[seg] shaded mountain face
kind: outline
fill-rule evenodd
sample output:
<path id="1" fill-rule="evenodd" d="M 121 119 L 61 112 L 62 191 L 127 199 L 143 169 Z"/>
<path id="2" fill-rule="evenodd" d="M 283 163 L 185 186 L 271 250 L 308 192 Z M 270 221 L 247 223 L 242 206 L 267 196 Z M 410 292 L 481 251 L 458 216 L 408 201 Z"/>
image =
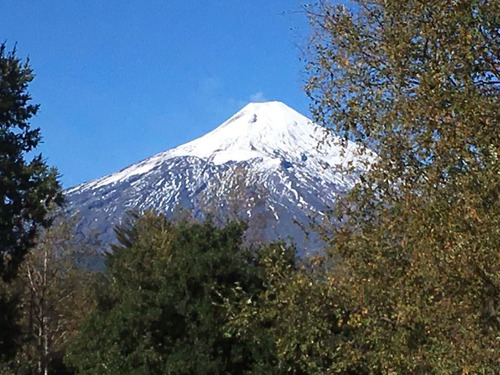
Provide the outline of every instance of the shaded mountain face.
<path id="1" fill-rule="evenodd" d="M 188 143 L 153 156 L 110 175 L 81 184 L 65 192 L 70 212 L 78 212 L 81 217 L 79 229 L 82 233 L 97 232 L 105 244 L 114 240 L 113 227 L 121 222 L 127 210 L 152 210 L 172 216 L 181 209 L 189 210 L 194 217 L 202 219 L 209 213 L 222 220 L 228 216 L 238 216 L 247 219 L 250 227 L 247 234 L 248 241 L 269 241 L 277 238 L 290 239 L 298 243 L 299 255 L 318 249 L 317 241 L 305 242 L 302 226 L 307 228 L 311 216 L 317 216 L 353 186 L 359 175 L 365 168 L 358 146 L 352 143 L 341 146 L 340 139 L 316 125 L 312 121 L 280 102 L 249 104 L 213 131 Z M 347 175 L 344 171 L 348 165 L 353 165 L 358 171 Z"/>

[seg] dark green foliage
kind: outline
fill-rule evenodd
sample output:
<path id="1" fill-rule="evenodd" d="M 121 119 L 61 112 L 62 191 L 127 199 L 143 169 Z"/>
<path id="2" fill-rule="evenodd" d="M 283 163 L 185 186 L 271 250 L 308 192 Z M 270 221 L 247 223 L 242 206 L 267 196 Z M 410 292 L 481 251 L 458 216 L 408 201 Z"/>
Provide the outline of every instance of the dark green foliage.
<path id="1" fill-rule="evenodd" d="M 262 282 L 256 274 L 248 253 L 242 249 L 241 243 L 245 225 L 238 222 L 232 222 L 223 228 L 217 228 L 210 220 L 202 224 L 184 222 L 174 225 L 162 216 L 150 214 L 137 220 L 133 226 L 118 231 L 123 246 L 117 245 L 108 259 L 108 268 L 99 287 L 96 291 L 97 307 L 86 322 L 71 346 L 67 360 L 83 374 L 232 374 L 243 373 L 252 366 L 251 353 L 245 340 L 227 335 L 222 328 L 228 319 L 226 304 L 228 300 L 237 296 L 236 290 L 242 290 L 252 295 L 262 286 Z"/>
<path id="2" fill-rule="evenodd" d="M 0 369 L 2 368 L 1 363 L 12 358 L 15 354 L 16 348 L 13 344 L 13 338 L 19 337 L 20 331 L 20 327 L 14 322 L 17 322 L 19 314 L 17 307 L 18 302 L 16 296 L 6 295 L 3 290 L 0 294 L 0 327 L 2 327 L 0 334 Z"/>
<path id="3" fill-rule="evenodd" d="M 0 44 L 0 240 L 0 274 L 5 281 L 12 278 L 27 249 L 33 246 L 33 242 L 38 225 L 48 226 L 50 221 L 47 217 L 51 202 L 61 203 L 60 186 L 56 179 L 57 173 L 55 169 L 50 169 L 42 159 L 41 155 L 35 157 L 30 162 L 25 159 L 27 153 L 33 151 L 41 140 L 40 129 L 30 127 L 30 120 L 38 111 L 39 105 L 30 104 L 31 97 L 27 91 L 28 84 L 32 81 L 34 76 L 28 62 L 23 64 L 20 59 L 16 57 L 15 50 L 7 53 L 5 44 Z"/>
<path id="4" fill-rule="evenodd" d="M 320 257 L 309 259 L 307 263 L 297 262 L 293 247 L 278 243 L 248 249 L 241 246 L 246 224 L 231 222 L 219 229 L 209 220 L 203 223 L 182 222 L 175 224 L 158 215 L 147 214 L 143 217 L 132 213 L 129 223 L 116 230 L 121 244 L 113 246 L 113 253 L 108 256 L 106 272 L 96 291 L 97 307 L 86 321 L 70 347 L 66 360 L 82 374 L 298 374 L 323 374 L 340 369 L 343 374 L 363 374 L 356 366 L 337 366 L 338 348 L 349 343 L 353 336 L 348 313 L 333 285 L 332 264 Z"/>
<path id="5" fill-rule="evenodd" d="M 55 168 L 50 170 L 39 154 L 30 161 L 25 160 L 27 154 L 35 149 L 41 139 L 39 129 L 30 127 L 30 119 L 37 113 L 39 105 L 30 104 L 31 98 L 26 89 L 34 76 L 28 62 L 24 63 L 16 57 L 15 50 L 7 53 L 5 44 L 0 44 L 0 282 L 9 282 L 14 276 L 27 251 L 32 247 L 39 227 L 46 227 L 51 223 L 47 215 L 52 203 L 61 204 L 62 198 Z M 14 353 L 13 337 L 11 333 L 15 332 L 10 312 L 14 307 L 14 296 L 0 296 L 0 301 L 7 304 L 0 311 L 0 319 L 2 323 L 0 331 L 0 345 L 7 349 L 0 354 Z"/>

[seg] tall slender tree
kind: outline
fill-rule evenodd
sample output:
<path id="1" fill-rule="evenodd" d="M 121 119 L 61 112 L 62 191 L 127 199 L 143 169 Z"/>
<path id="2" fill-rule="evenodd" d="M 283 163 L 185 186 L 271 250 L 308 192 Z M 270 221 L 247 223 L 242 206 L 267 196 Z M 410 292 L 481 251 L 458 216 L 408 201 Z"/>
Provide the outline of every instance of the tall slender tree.
<path id="1" fill-rule="evenodd" d="M 20 266 L 17 277 L 12 283 L 20 298 L 19 308 L 20 314 L 19 324 L 21 329 L 20 347 L 14 360 L 4 369 L 0 369 L 1 373 L 45 374 L 66 372 L 62 362 L 68 340 L 74 336 L 82 319 L 94 306 L 93 300 L 90 295 L 90 287 L 97 275 L 85 269 L 86 259 L 94 254 L 99 245 L 94 238 L 83 238 L 75 233 L 77 218 L 65 220 L 61 216 L 55 225 L 43 232 L 34 249 L 29 252 Z"/>

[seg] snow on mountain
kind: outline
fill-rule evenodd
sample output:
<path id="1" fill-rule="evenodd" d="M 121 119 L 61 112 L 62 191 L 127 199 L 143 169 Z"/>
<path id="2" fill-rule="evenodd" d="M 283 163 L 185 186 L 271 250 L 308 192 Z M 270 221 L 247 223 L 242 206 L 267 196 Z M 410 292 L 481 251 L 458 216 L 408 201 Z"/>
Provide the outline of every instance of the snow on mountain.
<path id="1" fill-rule="evenodd" d="M 289 236 L 298 241 L 303 237 L 294 222 L 306 223 L 310 214 L 319 214 L 341 194 L 345 193 L 357 181 L 357 174 L 365 168 L 367 158 L 360 155 L 360 150 L 356 144 L 350 143 L 342 147 L 341 140 L 291 108 L 280 102 L 250 103 L 214 130 L 195 140 L 153 156 L 110 175 L 79 185 L 66 191 L 69 211 L 78 211 L 82 217 L 80 225 L 82 231 L 95 230 L 101 233 L 105 243 L 113 239 L 112 226 L 119 223 L 125 211 L 131 209 L 153 209 L 170 215 L 179 207 L 191 210 L 195 216 L 203 217 L 203 211 L 215 209 L 219 214 L 231 214 L 236 210 L 260 227 L 259 238 L 268 239 L 278 236 L 285 238 Z M 347 165 L 352 165 L 359 170 L 353 174 L 345 174 Z"/>

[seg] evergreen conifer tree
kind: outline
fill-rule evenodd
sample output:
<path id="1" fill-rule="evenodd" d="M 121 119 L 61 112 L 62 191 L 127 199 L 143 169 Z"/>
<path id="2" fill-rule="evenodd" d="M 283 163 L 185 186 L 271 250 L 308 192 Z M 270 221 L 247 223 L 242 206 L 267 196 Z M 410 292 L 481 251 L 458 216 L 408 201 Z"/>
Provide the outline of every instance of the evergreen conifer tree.
<path id="1" fill-rule="evenodd" d="M 1 196 L 0 245 L 0 274 L 5 281 L 14 276 L 17 265 L 21 262 L 26 251 L 32 247 L 38 226 L 47 226 L 50 222 L 47 216 L 51 202 L 61 203 L 60 186 L 57 180 L 57 173 L 55 169 L 50 169 L 43 160 L 41 155 L 36 156 L 30 161 L 26 160 L 27 154 L 33 151 L 41 140 L 40 129 L 30 127 L 30 120 L 38 111 L 39 105 L 31 104 L 31 97 L 27 90 L 28 84 L 33 80 L 34 76 L 28 61 L 24 63 L 16 56 L 16 51 L 7 52 L 5 44 L 0 45 L 0 192 Z"/>
<path id="2" fill-rule="evenodd" d="M 50 224 L 48 212 L 53 203 L 60 204 L 62 200 L 56 170 L 48 167 L 41 155 L 35 156 L 31 161 L 27 160 L 28 154 L 34 150 L 41 140 L 40 129 L 30 127 L 30 120 L 38 111 L 39 106 L 31 103 L 31 97 L 27 90 L 28 85 L 33 79 L 34 75 L 28 61 L 24 63 L 17 57 L 15 49 L 8 53 L 5 44 L 0 44 L 0 279 L 8 283 L 15 275 L 18 267 L 27 251 L 34 245 L 34 240 L 39 226 L 46 227 Z M 14 347 L 11 340 L 15 328 L 9 327 L 15 314 L 12 309 L 16 305 L 11 296 L 0 294 L 0 318 L 2 325 L 0 332 L 0 355 L 13 352 Z"/>
<path id="3" fill-rule="evenodd" d="M 223 328 L 228 319 L 225 302 L 238 295 L 235 291 L 240 288 L 251 294 L 260 287 L 261 282 L 242 248 L 242 236 L 246 225 L 239 222 L 233 222 L 222 228 L 218 228 L 209 220 L 201 224 L 184 221 L 175 225 L 162 216 L 148 213 L 129 226 L 118 229 L 120 242 L 109 256 L 103 282 L 95 289 L 97 306 L 83 325 L 78 335 L 70 346 L 66 361 L 83 374 L 113 374 L 136 373 L 161 374 L 205 374 L 244 373 L 252 364 L 251 352 L 247 346 L 245 340 L 227 335 Z"/>

